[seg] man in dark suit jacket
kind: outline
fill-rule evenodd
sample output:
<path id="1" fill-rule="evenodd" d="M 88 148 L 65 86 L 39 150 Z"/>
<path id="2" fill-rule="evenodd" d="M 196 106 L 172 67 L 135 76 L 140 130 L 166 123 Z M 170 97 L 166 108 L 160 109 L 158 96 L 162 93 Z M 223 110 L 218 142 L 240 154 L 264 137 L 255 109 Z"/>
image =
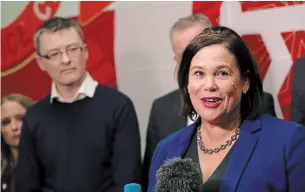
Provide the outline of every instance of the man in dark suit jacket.
<path id="1" fill-rule="evenodd" d="M 181 111 L 181 104 L 180 99 L 179 92 L 180 91 L 176 90 L 160 98 L 156 99 L 153 103 L 150 115 L 147 133 L 146 142 L 146 148 L 144 157 L 143 168 L 143 178 L 142 188 L 146 191 L 148 183 L 148 175 L 150 164 L 152 157 L 154 151 L 156 147 L 160 140 L 175 132 L 193 122 L 185 117 L 181 117 L 180 113 Z M 201 14 L 193 15 L 181 18 L 175 23 L 171 29 L 170 33 L 170 37 L 171 43 L 175 57 L 176 63 L 179 64 L 184 50 L 187 46 L 190 41 L 202 31 L 207 27 L 213 26 L 207 16 Z M 265 104 L 264 112 L 271 115 L 275 116 L 274 105 L 272 94 L 264 93 L 264 106 Z"/>
<path id="2" fill-rule="evenodd" d="M 305 85 L 304 87 L 305 78 L 304 74 L 305 70 L 305 56 L 299 58 L 296 62 L 293 69 L 292 82 L 292 92 L 291 96 L 292 100 L 291 105 L 291 120 L 301 124 L 305 125 Z"/>

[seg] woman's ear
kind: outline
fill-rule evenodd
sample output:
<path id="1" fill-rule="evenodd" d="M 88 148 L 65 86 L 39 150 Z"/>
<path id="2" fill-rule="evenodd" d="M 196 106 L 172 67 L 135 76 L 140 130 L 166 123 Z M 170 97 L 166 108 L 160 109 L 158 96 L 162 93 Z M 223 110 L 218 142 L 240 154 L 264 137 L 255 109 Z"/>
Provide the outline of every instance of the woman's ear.
<path id="1" fill-rule="evenodd" d="M 246 80 L 245 78 L 243 89 L 244 94 L 246 94 L 248 91 L 250 87 L 250 82 L 248 78 Z"/>
<path id="2" fill-rule="evenodd" d="M 245 93 L 249 90 L 250 86 L 250 72 L 248 69 L 244 75 L 243 79 L 244 83 L 243 88 L 243 92 Z"/>

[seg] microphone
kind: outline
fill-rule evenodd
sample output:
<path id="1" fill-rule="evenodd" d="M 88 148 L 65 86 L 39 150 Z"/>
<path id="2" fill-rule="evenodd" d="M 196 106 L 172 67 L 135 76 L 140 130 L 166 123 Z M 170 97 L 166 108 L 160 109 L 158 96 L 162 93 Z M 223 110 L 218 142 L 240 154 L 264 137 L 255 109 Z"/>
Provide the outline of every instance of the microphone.
<path id="1" fill-rule="evenodd" d="M 131 184 L 126 184 L 124 187 L 124 192 L 142 192 L 141 186 L 139 184 L 135 183 L 129 183 Z"/>
<path id="2" fill-rule="evenodd" d="M 160 168 L 157 172 L 156 192 L 199 192 L 199 187 L 202 182 L 201 176 L 201 172 L 199 164 L 195 162 L 188 158 L 186 159 L 182 159 L 180 157 L 172 159 L 166 161 Z"/>

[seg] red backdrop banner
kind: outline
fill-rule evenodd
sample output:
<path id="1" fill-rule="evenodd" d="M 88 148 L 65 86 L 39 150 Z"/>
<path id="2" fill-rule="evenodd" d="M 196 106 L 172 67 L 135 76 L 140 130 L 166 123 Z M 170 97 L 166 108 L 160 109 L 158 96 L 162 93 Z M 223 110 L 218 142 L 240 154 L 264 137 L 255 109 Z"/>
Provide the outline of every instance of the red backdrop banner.
<path id="1" fill-rule="evenodd" d="M 2 46 L 1 53 L 1 62 L 2 60 L 1 73 L 2 87 L 1 96 L 13 93 L 21 93 L 30 97 L 36 100 L 40 99 L 50 92 L 51 80 L 48 75 L 40 70 L 36 62 L 33 43 L 33 36 L 38 26 L 43 22 L 40 16 L 34 13 L 37 10 L 43 13 L 49 10 L 49 17 L 54 16 L 59 7 L 62 2 L 29 2 L 23 11 L 17 18 L 6 27 L 1 29 Z M 80 2 L 80 7 L 78 19 L 84 32 L 89 51 L 89 57 L 87 65 L 88 70 L 94 78 L 101 83 L 117 88 L 114 58 L 114 10 L 104 10 L 111 2 Z"/>
<path id="2" fill-rule="evenodd" d="M 250 48 L 254 55 L 259 65 L 259 71 L 262 79 L 264 79 L 271 63 L 272 59 L 269 54 L 268 50 L 260 34 L 247 34 L 242 36 L 245 41 Z M 300 57 L 305 54 L 305 33 L 304 29 L 299 31 L 288 31 L 281 34 L 291 55 L 292 60 L 294 65 L 296 59 Z M 284 82 L 283 82 L 279 92 L 276 94 L 278 98 L 283 115 L 283 119 L 290 119 L 291 88 L 291 77 L 292 73 L 290 69 Z M 210 2 L 193 2 L 193 13 L 202 13 L 208 16 L 211 20 L 214 25 L 219 25 L 220 9 L 223 2 Z M 277 2 L 269 1 L 261 2 L 255 1 L 257 2 L 246 1 L 248 2 L 240 2 L 242 10 L 242 12 L 246 12 L 260 10 L 271 9 L 281 7 L 289 6 L 293 6 L 305 3 L 305 2 L 298 2 L 294 1 L 288 2 L 283 1 L 281 2 Z"/>
<path id="3" fill-rule="evenodd" d="M 60 1 L 51 1 L 37 2 L 33 1 L 28 3 L 15 20 L 5 27 L 1 29 L 1 48 L 1 73 L 2 87 L 1 96 L 13 93 L 21 93 L 30 97 L 36 100 L 40 99 L 50 91 L 51 81 L 47 74 L 41 71 L 36 63 L 33 42 L 33 36 L 38 26 L 45 20 L 52 16 L 56 15 L 63 3 Z M 84 32 L 89 51 L 89 59 L 87 65 L 87 69 L 98 82 L 117 88 L 117 83 L 114 50 L 115 18 L 114 9 L 109 8 L 114 2 L 102 2 L 78 2 L 79 9 L 75 19 L 79 20 Z M 275 60 L 272 58 L 262 34 L 256 32 L 241 35 L 252 51 L 258 62 L 260 75 L 264 80 L 270 69 L 270 65 Z M 292 60 L 290 64 L 294 63 L 296 59 L 305 54 L 305 30 L 298 30 L 296 31 L 284 31 L 280 34 L 290 54 Z M 221 7 L 224 2 L 218 1 L 211 1 L 193 2 L 193 13 L 202 13 L 208 16 L 214 25 L 219 25 L 219 20 L 221 12 Z M 282 83 L 279 91 L 273 94 L 279 102 L 284 118 L 289 120 L 291 97 L 291 68 Z M 248 1 L 240 3 L 242 13 L 247 13 L 259 10 L 271 10 L 276 8 L 294 6 L 305 3 L 301 1 L 297 2 L 293 1 L 289 2 L 252 2 Z"/>

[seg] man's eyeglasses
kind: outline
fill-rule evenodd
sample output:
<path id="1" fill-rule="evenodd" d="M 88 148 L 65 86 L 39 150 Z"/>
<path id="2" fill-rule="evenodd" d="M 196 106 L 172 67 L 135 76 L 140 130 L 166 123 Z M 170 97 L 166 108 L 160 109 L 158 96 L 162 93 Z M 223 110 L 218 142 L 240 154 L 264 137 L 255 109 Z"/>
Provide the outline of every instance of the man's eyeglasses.
<path id="1" fill-rule="evenodd" d="M 49 60 L 56 61 L 58 61 L 62 59 L 62 54 L 64 53 L 68 54 L 66 55 L 71 58 L 76 57 L 80 54 L 81 51 L 83 51 L 84 47 L 80 46 L 70 46 L 72 47 L 68 47 L 65 51 L 60 51 L 54 52 L 44 55 L 38 55 L 41 57 L 45 58 Z"/>

